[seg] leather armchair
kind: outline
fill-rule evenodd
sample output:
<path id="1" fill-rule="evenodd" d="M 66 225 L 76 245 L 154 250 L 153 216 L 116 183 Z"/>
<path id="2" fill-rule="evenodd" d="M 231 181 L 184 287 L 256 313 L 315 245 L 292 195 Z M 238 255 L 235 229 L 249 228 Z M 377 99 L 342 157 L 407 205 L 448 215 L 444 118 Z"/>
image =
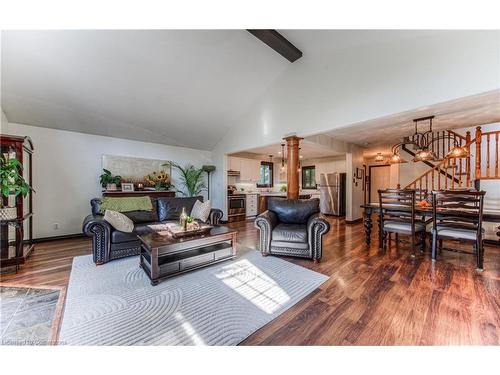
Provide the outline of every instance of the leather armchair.
<path id="1" fill-rule="evenodd" d="M 290 200 L 279 198 L 270 198 L 268 204 L 269 209 L 257 217 L 255 221 L 255 225 L 260 231 L 260 250 L 264 256 L 269 255 L 279 255 L 300 257 L 312 259 L 318 263 L 322 256 L 322 241 L 323 235 L 329 231 L 330 226 L 325 216 L 319 212 L 319 199 L 301 200 Z"/>

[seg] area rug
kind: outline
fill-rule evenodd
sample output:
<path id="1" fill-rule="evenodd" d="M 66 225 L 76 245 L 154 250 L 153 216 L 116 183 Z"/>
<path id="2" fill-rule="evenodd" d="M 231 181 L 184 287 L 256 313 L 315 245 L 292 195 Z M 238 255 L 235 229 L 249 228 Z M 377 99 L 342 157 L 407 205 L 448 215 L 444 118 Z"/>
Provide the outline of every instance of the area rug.
<path id="1" fill-rule="evenodd" d="M 73 263 L 59 340 L 61 345 L 236 345 L 318 288 L 328 277 L 275 257 L 262 257 L 259 252 L 247 249 L 236 259 L 165 280 L 156 286 L 151 286 L 148 278 L 138 264 L 138 256 L 114 261 L 96 268 L 91 256 L 76 257 Z"/>

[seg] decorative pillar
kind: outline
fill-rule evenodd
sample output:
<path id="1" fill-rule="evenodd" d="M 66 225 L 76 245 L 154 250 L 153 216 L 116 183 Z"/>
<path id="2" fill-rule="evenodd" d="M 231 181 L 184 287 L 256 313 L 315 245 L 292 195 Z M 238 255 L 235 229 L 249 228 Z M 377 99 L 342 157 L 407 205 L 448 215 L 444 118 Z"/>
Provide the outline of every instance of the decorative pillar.
<path id="1" fill-rule="evenodd" d="M 295 136 L 290 136 L 285 138 L 287 145 L 287 199 L 299 199 L 299 143 L 302 138 Z"/>

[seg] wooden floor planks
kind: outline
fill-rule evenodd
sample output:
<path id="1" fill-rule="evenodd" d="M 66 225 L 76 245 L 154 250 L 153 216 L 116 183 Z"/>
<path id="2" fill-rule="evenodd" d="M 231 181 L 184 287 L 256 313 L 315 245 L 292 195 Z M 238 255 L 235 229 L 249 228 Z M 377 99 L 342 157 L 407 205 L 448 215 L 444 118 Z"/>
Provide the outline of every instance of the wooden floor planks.
<path id="1" fill-rule="evenodd" d="M 315 264 L 308 260 L 285 258 L 290 261 L 331 277 L 320 288 L 244 341 L 243 345 L 452 345 L 476 344 L 498 345 L 500 336 L 500 247 L 486 246 L 485 261 L 485 272 L 477 273 L 474 268 L 475 263 L 473 255 L 444 252 L 436 263 L 432 263 L 428 252 L 412 258 L 404 245 L 393 247 L 384 253 L 378 249 L 377 234 L 374 230 L 371 247 L 366 247 L 364 240 L 364 229 L 362 224 L 346 225 L 344 220 L 331 218 L 331 229 L 324 242 L 324 256 L 321 263 Z M 89 238 L 78 238 L 37 244 L 36 251 L 18 273 L 1 274 L 2 285 L 18 285 L 49 286 L 65 288 L 68 283 L 73 257 L 92 253 Z M 258 233 L 251 220 L 229 224 L 239 230 L 238 243 L 253 248 L 258 248 Z"/>

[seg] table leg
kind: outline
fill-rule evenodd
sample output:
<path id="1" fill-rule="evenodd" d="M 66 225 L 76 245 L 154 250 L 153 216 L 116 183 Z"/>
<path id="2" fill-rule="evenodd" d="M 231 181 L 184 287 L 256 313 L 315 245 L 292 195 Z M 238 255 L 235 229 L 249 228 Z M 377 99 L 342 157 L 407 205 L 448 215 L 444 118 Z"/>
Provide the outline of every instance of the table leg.
<path id="1" fill-rule="evenodd" d="M 367 246 L 370 246 L 371 240 L 372 219 L 372 211 L 370 208 L 366 208 L 365 211 L 364 219 L 365 235 L 365 241 Z"/>

